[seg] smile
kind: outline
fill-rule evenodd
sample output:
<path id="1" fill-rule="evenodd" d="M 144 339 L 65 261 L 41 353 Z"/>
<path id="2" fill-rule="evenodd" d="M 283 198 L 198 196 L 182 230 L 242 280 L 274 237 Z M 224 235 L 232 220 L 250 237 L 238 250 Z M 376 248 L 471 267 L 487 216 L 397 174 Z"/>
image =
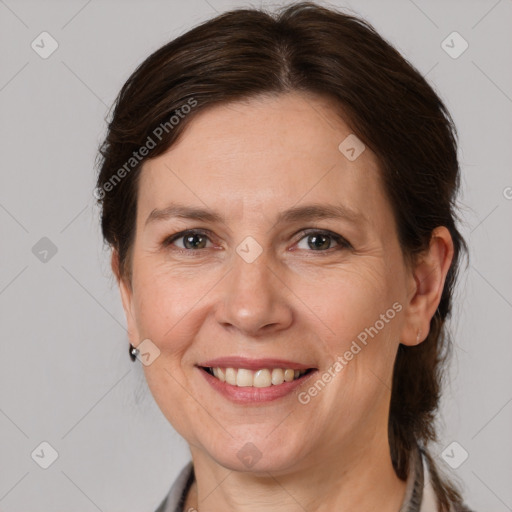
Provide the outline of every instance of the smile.
<path id="1" fill-rule="evenodd" d="M 244 368 L 220 367 L 200 367 L 205 371 L 220 381 L 233 386 L 242 387 L 247 387 L 264 388 L 281 385 L 286 382 L 290 382 L 299 379 L 314 369 L 303 369 L 279 368 L 268 369 L 264 368 L 256 370 L 252 370 Z"/>

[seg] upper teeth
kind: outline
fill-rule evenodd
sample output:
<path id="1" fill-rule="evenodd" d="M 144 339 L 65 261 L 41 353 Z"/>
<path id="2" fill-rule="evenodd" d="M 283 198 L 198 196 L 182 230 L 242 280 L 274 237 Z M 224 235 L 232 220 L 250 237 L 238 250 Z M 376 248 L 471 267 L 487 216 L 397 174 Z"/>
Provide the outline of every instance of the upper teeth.
<path id="1" fill-rule="evenodd" d="M 262 369 L 254 371 L 248 369 L 224 368 L 217 367 L 212 369 L 214 376 L 223 382 L 241 387 L 268 387 L 272 385 L 278 385 L 284 382 L 290 382 L 304 374 L 308 370 L 279 369 L 281 368 L 269 369 Z"/>

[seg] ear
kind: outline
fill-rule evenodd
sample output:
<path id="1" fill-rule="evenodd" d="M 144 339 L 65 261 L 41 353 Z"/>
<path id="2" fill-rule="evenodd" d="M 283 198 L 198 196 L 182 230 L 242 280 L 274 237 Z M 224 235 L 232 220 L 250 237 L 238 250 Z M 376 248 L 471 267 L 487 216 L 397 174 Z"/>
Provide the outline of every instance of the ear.
<path id="1" fill-rule="evenodd" d="M 430 322 L 435 313 L 440 302 L 447 274 L 452 261 L 454 252 L 452 239 L 449 230 L 443 225 L 433 230 L 428 250 L 418 256 L 411 270 L 409 281 L 409 298 L 405 308 L 405 321 L 401 333 L 400 342 L 405 345 L 411 346 L 419 344 L 427 337 L 430 327 Z"/>
<path id="2" fill-rule="evenodd" d="M 114 249 L 111 256 L 111 266 L 119 287 L 122 303 L 126 318 L 128 329 L 128 334 L 130 342 L 136 347 L 139 343 L 140 340 L 137 326 L 134 314 L 134 307 L 132 285 L 128 278 L 121 276 L 118 251 Z"/>

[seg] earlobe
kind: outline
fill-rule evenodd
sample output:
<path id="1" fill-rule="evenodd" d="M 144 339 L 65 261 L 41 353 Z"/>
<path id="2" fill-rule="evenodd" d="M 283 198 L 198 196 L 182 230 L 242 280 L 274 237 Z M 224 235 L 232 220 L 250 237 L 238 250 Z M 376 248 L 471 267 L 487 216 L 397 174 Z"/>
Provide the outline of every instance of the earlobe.
<path id="1" fill-rule="evenodd" d="M 430 322 L 436 311 L 442 296 L 445 282 L 454 254 L 453 242 L 449 230 L 443 225 L 433 230 L 429 247 L 425 252 L 418 256 L 412 270 L 411 279 L 414 283 L 414 288 L 406 308 L 406 320 L 401 334 L 400 343 L 411 346 L 419 344 L 427 337 L 430 327 Z"/>

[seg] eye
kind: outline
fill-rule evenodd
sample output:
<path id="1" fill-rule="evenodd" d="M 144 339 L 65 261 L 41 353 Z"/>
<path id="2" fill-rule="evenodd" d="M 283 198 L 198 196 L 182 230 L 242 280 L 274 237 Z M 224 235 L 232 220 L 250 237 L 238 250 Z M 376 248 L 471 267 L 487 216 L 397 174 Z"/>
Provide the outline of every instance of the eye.
<path id="1" fill-rule="evenodd" d="M 352 248 L 351 244 L 342 236 L 332 232 L 312 229 L 308 231 L 302 231 L 303 235 L 297 244 L 298 248 L 302 250 L 311 250 L 315 252 L 327 252 L 332 249 L 337 250 Z M 185 252 L 195 252 L 212 247 L 208 231 L 198 230 L 186 230 L 167 237 L 162 243 L 163 247 L 174 246 L 178 251 Z M 300 246 L 304 239 L 306 246 Z"/>
<path id="2" fill-rule="evenodd" d="M 333 248 L 333 242 L 337 245 L 334 250 L 338 250 L 346 248 L 352 248 L 351 244 L 340 235 L 327 231 L 310 230 L 298 242 L 299 249 L 310 249 L 317 252 L 325 252 Z M 304 239 L 306 246 L 300 247 L 299 245 Z"/>
<path id="3" fill-rule="evenodd" d="M 187 230 L 170 236 L 163 241 L 164 246 L 176 245 L 178 249 L 186 251 L 192 251 L 207 248 L 206 244 L 209 239 L 208 235 L 206 232 L 198 230 Z M 179 244 L 175 244 L 176 241 L 181 241 L 181 245 Z"/>

